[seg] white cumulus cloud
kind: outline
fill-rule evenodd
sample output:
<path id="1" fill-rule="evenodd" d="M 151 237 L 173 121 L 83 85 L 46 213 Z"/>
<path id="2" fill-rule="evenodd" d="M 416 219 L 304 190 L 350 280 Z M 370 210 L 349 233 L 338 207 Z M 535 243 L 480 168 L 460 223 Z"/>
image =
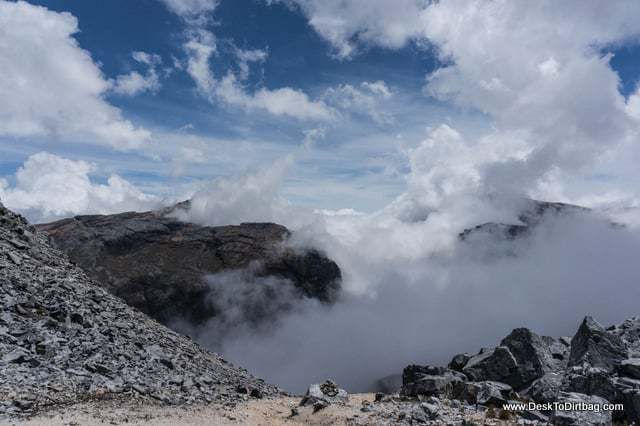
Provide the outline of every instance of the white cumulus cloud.
<path id="1" fill-rule="evenodd" d="M 6 179 L 0 180 L 0 199 L 4 205 L 22 213 L 33 222 L 43 222 L 80 214 L 106 214 L 127 211 L 142 211 L 156 208 L 161 205 L 161 199 L 144 193 L 120 176 L 112 174 L 105 184 L 94 183 L 90 177 L 95 168 L 91 163 L 67 159 L 45 152 L 40 152 L 29 157 L 15 174 L 15 185 L 11 186 Z"/>
<path id="2" fill-rule="evenodd" d="M 79 31 L 77 18 L 68 13 L 59 13 L 21 1 L 11 2 L 0 0 L 0 93 L 0 135 L 20 137 L 47 137 L 105 144 L 120 149 L 140 148 L 152 138 L 150 132 L 133 124 L 124 118 L 120 110 L 107 102 L 104 98 L 110 87 L 110 82 L 106 79 L 87 51 L 81 48 L 73 35 Z"/>
<path id="3" fill-rule="evenodd" d="M 252 93 L 247 92 L 243 87 L 234 74 L 229 73 L 219 81 L 214 91 L 215 95 L 229 104 L 249 110 L 263 110 L 275 116 L 285 116 L 301 120 L 331 121 L 335 116 L 336 112 L 323 101 L 313 101 L 302 91 L 286 87 L 274 89 L 261 88 Z"/>
<path id="4" fill-rule="evenodd" d="M 421 15 L 429 1 L 423 0 L 353 0 L 349 1 L 335 0 L 282 0 L 286 3 L 295 5 L 304 13 L 313 29 L 333 46 L 336 56 L 340 58 L 349 58 L 357 52 L 359 45 L 377 45 L 389 48 L 400 48 L 413 38 L 422 33 Z"/>

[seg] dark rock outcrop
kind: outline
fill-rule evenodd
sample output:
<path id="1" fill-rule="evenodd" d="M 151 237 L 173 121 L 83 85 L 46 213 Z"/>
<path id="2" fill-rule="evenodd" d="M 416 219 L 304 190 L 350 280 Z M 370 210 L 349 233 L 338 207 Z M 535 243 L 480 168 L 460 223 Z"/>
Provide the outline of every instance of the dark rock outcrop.
<path id="1" fill-rule="evenodd" d="M 490 381 L 481 381 L 479 382 L 468 382 L 463 385 L 456 388 L 457 392 L 452 397 L 458 400 L 465 401 L 471 404 L 478 404 L 486 406 L 494 406 L 498 407 L 517 396 L 512 387 L 505 383 Z"/>
<path id="2" fill-rule="evenodd" d="M 517 364 L 516 368 L 511 377 L 505 382 L 519 390 L 527 386 L 536 379 L 540 378 L 547 373 L 559 370 L 561 366 L 560 362 L 554 358 L 549 344 L 549 340 L 545 341 L 542 337 L 525 328 L 519 328 L 513 330 L 510 334 L 501 341 L 501 346 L 507 347 L 515 359 Z"/>
<path id="3" fill-rule="evenodd" d="M 574 410 L 560 409 L 554 411 L 550 419 L 553 425 L 560 426 L 582 426 L 586 425 L 597 426 L 607 426 L 612 424 L 612 412 L 599 409 L 588 409 L 588 407 L 601 407 L 608 402 L 602 398 L 578 393 L 568 393 L 562 392 L 558 399 L 558 403 L 567 406 L 580 407 Z M 581 407 L 587 407 L 586 409 Z"/>
<path id="4" fill-rule="evenodd" d="M 627 348 L 622 339 L 615 334 L 608 332 L 596 321 L 590 317 L 586 317 L 571 342 L 571 350 L 569 360 L 569 366 L 578 366 L 584 364 L 594 367 L 602 368 L 610 372 L 627 357 Z"/>
<path id="5" fill-rule="evenodd" d="M 472 357 L 473 356 L 467 353 L 461 353 L 463 354 L 458 354 L 454 356 L 450 362 L 449 361 L 448 368 L 449 368 L 453 370 L 461 372 L 468 362 Z"/>
<path id="6" fill-rule="evenodd" d="M 629 377 L 631 378 L 640 380 L 640 359 L 636 358 L 627 359 L 622 361 L 618 367 L 618 371 L 621 376 Z"/>
<path id="7" fill-rule="evenodd" d="M 508 348 L 503 345 L 493 349 L 484 349 L 478 354 L 473 357 L 468 361 L 463 369 L 463 373 L 469 377 L 472 381 L 499 381 L 507 383 L 513 379 L 517 366 L 517 362 L 515 358 Z"/>
<path id="8" fill-rule="evenodd" d="M 563 390 L 570 392 L 599 396 L 609 401 L 617 401 L 620 397 L 620 393 L 616 384 L 616 378 L 605 369 L 601 368 L 584 366 L 582 367 L 572 367 L 566 372 L 563 384 Z"/>
<path id="9" fill-rule="evenodd" d="M 66 252 L 70 259 L 113 294 L 123 298 L 126 302 L 164 323 L 180 318 L 197 324 L 216 315 L 215 307 L 207 299 L 209 288 L 204 275 L 250 267 L 257 276 L 273 276 L 283 278 L 293 283 L 300 296 L 313 297 L 325 302 L 333 301 L 340 286 L 341 272 L 335 263 L 315 250 L 299 251 L 285 246 L 290 233 L 285 227 L 270 223 L 248 223 L 235 226 L 206 227 L 178 221 L 170 216 L 171 209 L 157 212 L 80 216 L 37 226 L 39 230 L 49 234 L 57 247 Z M 181 203 L 177 208 L 188 208 L 188 203 Z"/>
<path id="10" fill-rule="evenodd" d="M 442 396 L 451 397 L 459 392 L 459 386 L 463 385 L 466 378 L 463 374 L 446 368 L 440 367 L 410 365 L 404 369 L 402 378 L 403 384 L 401 394 L 407 396 L 416 396 L 420 395 L 429 396 Z"/>
<path id="11" fill-rule="evenodd" d="M 101 397 L 153 399 L 167 404 L 189 404 L 197 402 L 218 402 L 222 404 L 235 404 L 243 399 L 236 394 L 237 386 L 243 386 L 262 395 L 276 395 L 279 390 L 253 377 L 244 370 L 234 367 L 218 356 L 205 350 L 189 339 L 166 328 L 112 295 L 91 279 L 78 267 L 70 263 L 63 253 L 49 245 L 48 238 L 20 217 L 0 205 L 0 415 L 28 413 L 47 407 Z"/>
<path id="12" fill-rule="evenodd" d="M 585 317 L 573 339 L 541 336 L 525 328 L 515 329 L 494 348 L 483 348 L 477 355 L 459 354 L 450 361 L 449 368 L 411 365 L 404 369 L 401 395 L 408 397 L 433 397 L 457 400 L 470 404 L 499 407 L 508 402 L 520 401 L 544 404 L 544 412 L 537 412 L 540 408 L 511 411 L 503 416 L 517 415 L 523 419 L 542 421 L 548 416 L 552 424 L 567 425 L 591 425 L 615 422 L 640 424 L 640 361 L 638 349 L 640 345 L 640 318 L 629 319 L 618 325 L 604 328 L 590 317 Z M 623 404 L 624 409 L 604 410 L 604 403 Z M 596 405 L 598 412 L 571 408 L 570 403 L 583 408 Z M 557 409 L 558 404 L 566 404 L 569 408 L 565 410 Z"/>
<path id="13" fill-rule="evenodd" d="M 547 373 L 533 382 L 529 387 L 521 392 L 523 396 L 540 403 L 549 403 L 557 400 L 558 395 L 562 387 L 563 373 L 555 373 Z"/>

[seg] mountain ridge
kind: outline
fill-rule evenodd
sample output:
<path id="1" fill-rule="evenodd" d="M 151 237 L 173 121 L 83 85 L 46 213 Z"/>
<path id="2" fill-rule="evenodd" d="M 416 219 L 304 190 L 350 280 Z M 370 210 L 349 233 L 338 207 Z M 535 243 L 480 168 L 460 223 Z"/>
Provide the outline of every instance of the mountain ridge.
<path id="1" fill-rule="evenodd" d="M 325 303 L 335 302 L 340 288 L 341 272 L 337 264 L 316 249 L 293 249 L 286 244 L 291 233 L 285 226 L 271 223 L 245 223 L 234 225 L 209 227 L 177 220 L 170 215 L 175 209 L 188 207 L 188 203 L 184 202 L 163 210 L 138 213 L 130 212 L 111 215 L 85 215 L 37 225 L 37 229 L 49 234 L 55 245 L 67 253 L 70 259 L 111 292 L 165 324 L 177 319 L 185 319 L 194 324 L 202 323 L 216 315 L 216 308 L 208 298 L 211 289 L 205 277 L 219 272 L 250 268 L 251 274 L 260 277 L 272 276 L 291 282 L 299 297 L 315 298 Z"/>

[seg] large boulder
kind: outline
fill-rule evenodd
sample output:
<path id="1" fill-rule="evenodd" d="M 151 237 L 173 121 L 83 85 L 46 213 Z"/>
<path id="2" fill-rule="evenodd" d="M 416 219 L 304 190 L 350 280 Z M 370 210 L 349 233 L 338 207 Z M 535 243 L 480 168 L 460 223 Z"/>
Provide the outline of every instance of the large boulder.
<path id="1" fill-rule="evenodd" d="M 640 358 L 633 358 L 631 359 L 627 359 L 622 361 L 618 367 L 618 373 L 622 376 L 628 377 L 640 380 Z"/>
<path id="2" fill-rule="evenodd" d="M 551 372 L 537 379 L 527 388 L 521 392 L 522 395 L 539 403 L 549 403 L 555 401 L 557 398 L 563 383 L 563 374 Z"/>
<path id="3" fill-rule="evenodd" d="M 557 401 L 563 409 L 556 409 L 551 416 L 551 423 L 557 426 L 583 426 L 587 425 L 594 426 L 608 426 L 612 424 L 612 415 L 611 411 L 606 411 L 602 409 L 603 405 L 607 403 L 603 398 L 576 393 L 571 393 L 561 392 Z"/>
<path id="4" fill-rule="evenodd" d="M 497 381 L 507 383 L 513 378 L 518 365 L 514 356 L 506 346 L 500 346 L 493 349 L 484 349 L 478 354 L 469 359 L 463 369 L 463 373 L 474 381 Z"/>
<path id="5" fill-rule="evenodd" d="M 561 368 L 561 364 L 553 355 L 547 342 L 540 336 L 526 328 L 517 328 L 501 341 L 501 346 L 507 347 L 517 362 L 517 365 L 513 374 L 507 378 L 507 382 L 516 389 L 522 389 L 538 378 L 549 372 L 557 371 Z"/>
<path id="6" fill-rule="evenodd" d="M 457 388 L 464 383 L 466 377 L 460 373 L 446 368 L 429 366 L 409 365 L 403 371 L 403 385 L 401 391 L 401 395 L 414 397 L 419 395 L 428 396 L 433 396 L 450 397 L 458 392 Z"/>
<path id="7" fill-rule="evenodd" d="M 571 348 L 568 366 L 579 366 L 583 364 L 604 369 L 609 372 L 614 370 L 628 355 L 627 347 L 621 337 L 604 329 L 600 324 L 588 315 L 583 321 L 571 342 Z"/>
<path id="8" fill-rule="evenodd" d="M 640 317 L 634 317 L 626 320 L 622 323 L 614 327 L 607 331 L 620 337 L 627 347 L 631 358 L 640 358 Z"/>
<path id="9" fill-rule="evenodd" d="M 622 397 L 622 401 L 623 401 L 626 420 L 629 422 L 633 422 L 636 424 L 640 424 L 640 390 L 630 389 L 623 392 Z"/>
<path id="10" fill-rule="evenodd" d="M 473 404 L 478 404 L 487 406 L 491 405 L 495 407 L 500 407 L 508 401 L 518 397 L 518 395 L 514 392 L 512 387 L 504 383 L 489 381 L 483 381 L 479 382 L 468 382 L 461 386 L 457 386 L 453 398 Z"/>
<path id="11" fill-rule="evenodd" d="M 552 337 L 548 336 L 541 336 L 542 340 L 546 343 L 553 359 L 556 360 L 556 366 L 560 368 L 566 367 L 569 357 L 571 345 L 571 337 L 567 337 L 565 336 L 557 338 Z"/>
<path id="12" fill-rule="evenodd" d="M 239 225 L 210 227 L 181 222 L 172 216 L 175 209 L 189 209 L 189 203 L 181 203 L 172 210 L 140 213 L 133 212 L 111 215 L 78 216 L 47 224 L 38 225 L 39 229 L 49 234 L 56 245 L 69 255 L 70 260 L 82 268 L 110 292 L 122 298 L 128 303 L 164 323 L 169 323 L 176 319 L 185 319 L 193 323 L 203 322 L 216 315 L 216 307 L 209 301 L 210 286 L 205 279 L 205 275 L 247 268 L 258 277 L 275 276 L 292 283 L 299 295 L 318 299 L 324 302 L 333 302 L 340 285 L 341 273 L 336 264 L 316 250 L 295 250 L 285 245 L 290 233 L 284 226 L 271 223 L 247 223 Z"/>
<path id="13" fill-rule="evenodd" d="M 450 362 L 449 361 L 448 368 L 449 368 L 453 370 L 461 372 L 468 362 L 468 361 L 474 356 L 467 353 L 461 353 L 463 354 L 458 354 L 454 356 Z"/>
<path id="14" fill-rule="evenodd" d="M 611 402 L 617 401 L 620 397 L 620 393 L 616 385 L 616 381 L 612 374 L 603 368 L 583 366 L 577 366 L 568 369 L 565 375 L 563 387 L 565 391 L 598 396 L 603 398 Z"/>

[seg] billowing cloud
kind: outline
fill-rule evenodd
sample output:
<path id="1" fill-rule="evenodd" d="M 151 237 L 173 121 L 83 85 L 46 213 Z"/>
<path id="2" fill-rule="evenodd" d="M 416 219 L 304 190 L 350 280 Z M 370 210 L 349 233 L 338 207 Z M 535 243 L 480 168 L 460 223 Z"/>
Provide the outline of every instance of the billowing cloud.
<path id="1" fill-rule="evenodd" d="M 33 222 L 43 222 L 80 214 L 105 214 L 126 211 L 142 211 L 157 208 L 162 204 L 160 199 L 142 192 L 129 182 L 114 173 L 108 178 L 106 184 L 94 183 L 90 177 L 95 167 L 84 161 L 69 160 L 46 152 L 40 152 L 29 157 L 23 166 L 19 168 L 15 176 L 15 185 L 11 186 L 6 180 L 0 180 L 0 199 L 4 205 L 22 213 Z"/>
<path id="2" fill-rule="evenodd" d="M 389 48 L 399 48 L 403 46 L 411 39 L 422 33 L 421 14 L 429 2 L 425 0 L 396 0 L 391 2 L 386 0 L 357 0 L 353 1 L 331 0 L 282 0 L 286 3 L 295 5 L 307 16 L 309 23 L 315 31 L 331 44 L 339 58 L 347 58 L 356 53 L 359 45 L 377 45 Z"/>
<path id="3" fill-rule="evenodd" d="M 150 54 L 143 52 L 137 51 L 132 53 L 132 56 L 135 61 L 148 67 L 144 75 L 135 70 L 127 74 L 117 76 L 113 83 L 112 91 L 120 95 L 133 96 L 147 91 L 154 93 L 158 91 L 161 86 L 160 79 L 157 68 L 162 62 L 160 55 Z"/>
<path id="4" fill-rule="evenodd" d="M 88 52 L 81 48 L 73 35 L 79 31 L 77 19 L 69 13 L 59 13 L 21 1 L 11 2 L 0 0 L 0 61 L 0 135 L 20 137 L 46 137 L 85 142 L 106 144 L 119 149 L 140 148 L 152 138 L 150 132 L 136 126 L 122 117 L 121 111 L 107 102 L 104 97 L 110 88 L 110 83 L 102 74 Z"/>
<path id="5" fill-rule="evenodd" d="M 271 221 L 276 222 L 288 221 L 293 210 L 281 193 L 282 183 L 293 161 L 293 156 L 287 156 L 260 170 L 237 177 L 221 178 L 205 184 L 191 196 L 191 207 L 189 211 L 176 210 L 177 217 L 184 221 L 208 225 L 216 225 L 239 224 L 243 222 Z"/>
<path id="6" fill-rule="evenodd" d="M 635 128 L 625 110 L 625 101 L 618 89 L 619 78 L 609 63 L 610 57 L 600 53 L 600 49 L 612 43 L 620 42 L 640 34 L 640 26 L 629 16 L 631 10 L 640 8 L 636 2 L 620 3 L 604 12 L 597 2 L 580 3 L 580 16 L 575 15 L 576 7 L 565 2 L 560 8 L 555 3 L 499 2 L 484 3 L 455 1 L 432 4 L 424 15 L 426 36 L 439 47 L 440 56 L 452 64 L 429 74 L 425 90 L 427 94 L 463 107 L 474 108 L 490 115 L 496 127 L 494 137 L 498 138 L 510 132 L 515 143 L 526 143 L 532 151 L 522 159 L 514 162 L 501 162 L 487 172 L 495 186 L 500 181 L 510 181 L 516 172 L 521 178 L 517 186 L 530 185 L 554 167 L 559 167 L 566 171 L 579 169 L 597 156 L 627 139 Z"/>
<path id="7" fill-rule="evenodd" d="M 459 110 L 470 110 L 485 114 L 494 131 L 486 134 L 467 135 L 470 144 L 478 144 L 502 152 L 491 161 L 479 150 L 476 164 L 485 192 L 540 192 L 543 187 L 552 192 L 561 193 L 559 176 L 570 177 L 584 172 L 603 156 L 609 155 L 638 136 L 638 97 L 634 94 L 627 100 L 618 92 L 619 77 L 610 64 L 611 56 L 601 52 L 615 45 L 637 42 L 640 26 L 633 16 L 640 11 L 640 4 L 627 0 L 604 9 L 598 1 L 556 3 L 550 2 L 456 0 L 444 2 L 407 1 L 399 2 L 368 2 L 366 7 L 355 2 L 296 0 L 298 6 L 318 33 L 332 43 L 341 56 L 348 56 L 361 44 L 371 44 L 388 48 L 400 48 L 412 40 L 420 44 L 433 46 L 443 66 L 427 75 L 424 93 Z M 447 122 L 448 126 L 459 131 L 465 123 Z M 402 31 L 393 31 L 399 21 L 405 24 Z M 452 163 L 451 158 L 441 158 L 445 162 Z"/>

